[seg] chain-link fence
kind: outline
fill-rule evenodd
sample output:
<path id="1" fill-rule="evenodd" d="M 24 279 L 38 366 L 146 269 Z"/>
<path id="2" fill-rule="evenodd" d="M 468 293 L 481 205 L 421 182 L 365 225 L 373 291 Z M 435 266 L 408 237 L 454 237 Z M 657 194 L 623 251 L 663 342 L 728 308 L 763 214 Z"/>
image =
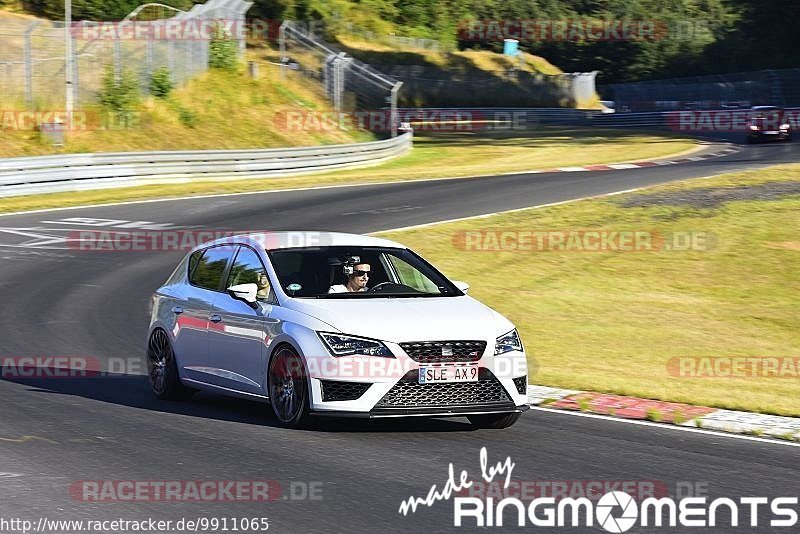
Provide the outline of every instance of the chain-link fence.
<path id="1" fill-rule="evenodd" d="M 611 84 L 601 89 L 604 96 L 614 100 L 618 111 L 639 111 L 662 110 L 734 108 L 756 105 L 775 105 L 787 107 L 800 105 L 800 68 L 793 69 L 769 70 L 657 80 L 622 84 Z"/>
<path id="2" fill-rule="evenodd" d="M 279 44 L 283 68 L 298 70 L 304 75 L 322 83 L 333 108 L 337 113 L 366 113 L 371 114 L 372 119 L 361 123 L 360 126 L 377 133 L 390 132 L 393 137 L 397 135 L 399 124 L 397 112 L 398 93 L 402 83 L 379 72 L 370 66 L 351 57 L 315 36 L 310 34 L 291 21 L 284 21 L 279 30 Z M 386 120 L 373 120 L 377 116 Z"/>
<path id="3" fill-rule="evenodd" d="M 147 92 L 153 72 L 162 67 L 168 69 L 172 83 L 178 86 L 208 68 L 210 39 L 220 35 L 237 40 L 240 54 L 244 51 L 246 33 L 245 14 L 253 3 L 240 0 L 210 0 L 185 12 L 160 4 L 143 4 L 122 21 L 104 22 L 85 21 L 75 22 L 66 30 L 63 21 L 24 19 L 5 21 L 0 29 L 0 105 L 9 108 L 26 109 L 47 107 L 58 108 L 65 105 L 66 64 L 72 64 L 72 83 L 75 105 L 96 103 L 105 76 L 114 76 L 117 83 L 126 70 L 137 77 L 143 94 Z M 67 37 L 71 40 L 72 59 L 68 62 L 66 57 Z"/>

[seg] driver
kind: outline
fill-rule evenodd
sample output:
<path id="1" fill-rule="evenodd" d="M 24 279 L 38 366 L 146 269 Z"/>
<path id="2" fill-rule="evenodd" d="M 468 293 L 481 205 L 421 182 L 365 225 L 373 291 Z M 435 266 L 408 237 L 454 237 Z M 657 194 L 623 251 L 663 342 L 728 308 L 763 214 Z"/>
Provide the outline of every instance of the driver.
<path id="1" fill-rule="evenodd" d="M 260 272 L 258 276 L 257 284 L 258 288 L 256 296 L 258 300 L 266 300 L 269 298 L 270 290 L 270 286 L 269 279 L 265 272 Z"/>
<path id="2" fill-rule="evenodd" d="M 367 285 L 371 268 L 369 263 L 358 263 L 353 266 L 353 272 L 347 275 L 347 279 L 344 285 L 342 284 L 330 286 L 329 293 L 362 292 L 367 290 Z"/>

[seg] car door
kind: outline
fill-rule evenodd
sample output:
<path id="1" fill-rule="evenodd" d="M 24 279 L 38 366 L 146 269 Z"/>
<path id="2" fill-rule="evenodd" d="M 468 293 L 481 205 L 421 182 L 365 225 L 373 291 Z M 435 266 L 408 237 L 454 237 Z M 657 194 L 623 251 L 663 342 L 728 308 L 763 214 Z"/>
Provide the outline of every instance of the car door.
<path id="1" fill-rule="evenodd" d="M 224 287 L 252 283 L 259 285 L 258 302 L 253 306 L 226 293 L 217 294 L 213 299 L 212 322 L 209 327 L 209 363 L 218 370 L 213 379 L 214 384 L 226 388 L 261 395 L 265 394 L 263 386 L 266 369 L 266 343 L 274 333 L 274 326 L 277 322 L 269 317 L 274 299 L 268 279 L 266 270 L 257 252 L 248 246 L 242 244 L 231 267 Z"/>
<path id="2" fill-rule="evenodd" d="M 189 273 L 189 286 L 184 300 L 176 303 L 172 311 L 176 314 L 176 353 L 185 377 L 202 382 L 209 382 L 208 377 L 213 373 L 209 366 L 209 356 L 208 349 L 210 321 L 214 300 L 219 296 L 231 262 L 238 247 L 227 245 L 206 248 Z"/>

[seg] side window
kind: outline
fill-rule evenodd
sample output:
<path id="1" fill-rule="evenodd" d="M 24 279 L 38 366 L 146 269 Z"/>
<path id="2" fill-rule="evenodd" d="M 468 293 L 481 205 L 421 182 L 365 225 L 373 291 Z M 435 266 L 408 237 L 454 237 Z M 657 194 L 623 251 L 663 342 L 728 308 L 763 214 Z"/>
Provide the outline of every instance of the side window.
<path id="1" fill-rule="evenodd" d="M 403 260 L 391 254 L 387 254 L 388 258 L 396 270 L 400 283 L 426 293 L 435 293 L 439 292 L 437 285 L 415 268 L 410 265 Z"/>
<path id="2" fill-rule="evenodd" d="M 226 287 L 242 284 L 254 283 L 258 285 L 257 299 L 261 300 L 268 300 L 271 288 L 266 271 L 257 253 L 252 249 L 242 245 L 232 267 L 230 273 Z"/>
<path id="3" fill-rule="evenodd" d="M 227 264 L 235 249 L 234 247 L 226 246 L 219 246 L 206 249 L 191 275 L 190 282 L 199 287 L 216 291 L 220 290 L 222 279 L 224 275 Z"/>

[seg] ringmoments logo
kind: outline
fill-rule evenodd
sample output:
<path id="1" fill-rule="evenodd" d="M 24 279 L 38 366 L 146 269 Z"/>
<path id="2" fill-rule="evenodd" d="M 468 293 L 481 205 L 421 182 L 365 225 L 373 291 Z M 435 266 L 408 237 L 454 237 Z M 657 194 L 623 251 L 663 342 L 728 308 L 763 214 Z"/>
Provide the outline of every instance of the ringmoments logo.
<path id="1" fill-rule="evenodd" d="M 744 529 L 760 526 L 787 528 L 796 527 L 798 522 L 798 497 L 767 498 L 747 496 L 736 499 L 725 497 L 711 499 L 706 496 L 693 496 L 676 499 L 671 497 L 649 496 L 639 500 L 624 491 L 610 490 L 595 500 L 585 497 L 537 497 L 527 502 L 513 496 L 501 498 L 461 496 L 476 483 L 493 483 L 494 479 L 502 480 L 506 490 L 512 483 L 512 473 L 516 464 L 508 456 L 504 461 L 489 465 L 487 449 L 483 447 L 480 451 L 480 479 L 473 479 L 467 470 L 461 470 L 457 477 L 452 462 L 448 467 L 448 478 L 441 489 L 434 483 L 425 497 L 411 496 L 402 502 L 398 510 L 400 514 L 417 513 L 421 507 L 433 507 L 437 502 L 453 500 L 453 526 L 458 527 L 526 526 L 543 527 L 600 527 L 607 532 L 624 533 L 638 525 L 644 527 L 740 527 Z"/>

